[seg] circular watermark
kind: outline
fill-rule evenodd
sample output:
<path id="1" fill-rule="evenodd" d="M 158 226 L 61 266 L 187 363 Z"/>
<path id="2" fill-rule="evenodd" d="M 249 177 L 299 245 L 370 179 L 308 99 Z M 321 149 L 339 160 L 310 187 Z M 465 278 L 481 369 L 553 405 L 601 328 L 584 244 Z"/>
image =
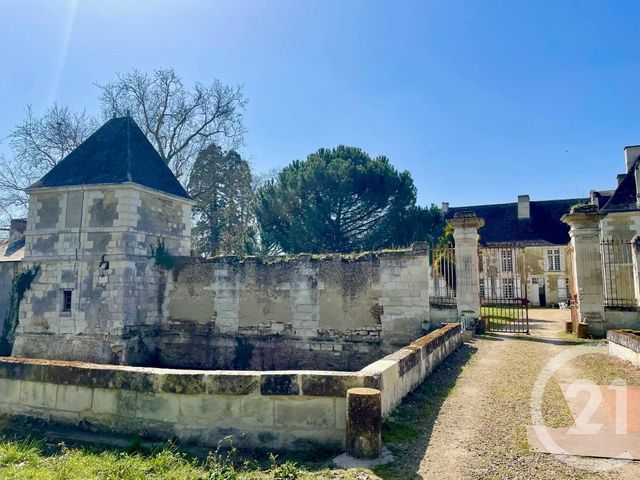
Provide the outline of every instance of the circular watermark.
<path id="1" fill-rule="evenodd" d="M 610 471 L 619 468 L 633 459 L 628 449 L 630 437 L 627 428 L 627 389 L 626 380 L 616 379 L 606 386 L 600 386 L 587 379 L 578 379 L 561 386 L 575 423 L 569 428 L 552 428 L 544 425 L 543 402 L 546 388 L 549 382 L 564 366 L 571 370 L 570 362 L 582 356 L 601 355 L 609 355 L 607 345 L 590 345 L 576 347 L 563 351 L 551 358 L 539 375 L 533 387 L 530 406 L 532 425 L 530 434 L 536 437 L 543 450 L 556 455 L 558 459 L 574 468 L 595 472 Z"/>

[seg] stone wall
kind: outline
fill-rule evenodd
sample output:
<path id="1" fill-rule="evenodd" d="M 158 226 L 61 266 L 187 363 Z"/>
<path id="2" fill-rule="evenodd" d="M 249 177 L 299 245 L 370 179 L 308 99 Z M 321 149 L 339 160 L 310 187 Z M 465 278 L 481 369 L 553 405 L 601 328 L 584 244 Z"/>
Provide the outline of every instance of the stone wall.
<path id="1" fill-rule="evenodd" d="M 607 335 L 610 356 L 611 355 L 615 356 L 631 363 L 640 368 L 640 331 L 620 330 L 608 330 Z"/>
<path id="2" fill-rule="evenodd" d="M 430 271 L 428 251 L 420 245 L 413 249 L 353 255 L 274 257 L 268 259 L 223 257 L 206 260 L 191 260 L 189 264 L 177 270 L 168 295 L 168 316 L 162 327 L 158 357 L 158 364 L 194 368 L 252 368 L 256 369 L 317 368 L 356 370 L 400 345 L 406 345 L 429 329 L 429 293 Z"/>
<path id="3" fill-rule="evenodd" d="M 382 415 L 386 416 L 401 402 L 403 398 L 420 385 L 443 360 L 463 344 L 462 327 L 460 323 L 452 323 L 416 340 L 409 345 L 365 367 L 360 373 L 371 375 L 375 378 L 379 378 L 379 388 L 382 394 Z"/>
<path id="4" fill-rule="evenodd" d="M 381 389 L 383 397 L 383 413 L 387 414 L 409 392 L 414 388 L 450 353 L 462 343 L 461 327 L 457 324 L 438 330 L 359 372 L 293 371 L 262 372 L 248 371 L 202 371 L 116 366 L 71 362 L 8 358 L 0 358 L 0 414 L 15 417 L 35 418 L 76 428 L 158 439 L 172 438 L 181 442 L 213 447 L 231 435 L 235 446 L 239 447 L 275 450 L 345 449 L 346 391 L 354 387 L 369 387 Z"/>

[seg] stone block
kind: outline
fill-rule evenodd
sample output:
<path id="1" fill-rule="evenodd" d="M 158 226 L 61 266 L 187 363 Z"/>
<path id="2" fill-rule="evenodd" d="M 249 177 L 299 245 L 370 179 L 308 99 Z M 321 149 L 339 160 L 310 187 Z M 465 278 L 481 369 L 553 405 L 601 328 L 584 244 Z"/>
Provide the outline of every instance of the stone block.
<path id="1" fill-rule="evenodd" d="M 262 395 L 300 395 L 300 389 L 297 375 L 293 374 L 263 374 L 261 377 L 260 391 Z"/>
<path id="2" fill-rule="evenodd" d="M 9 380 L 0 378 L 0 403 L 12 404 L 16 404 L 20 402 L 20 380 Z"/>
<path id="3" fill-rule="evenodd" d="M 303 398 L 279 398 L 275 400 L 275 422 L 276 426 L 287 427 L 295 427 L 330 428 L 335 427 L 336 423 L 335 403 L 333 398 Z"/>
<path id="4" fill-rule="evenodd" d="M 175 395 L 176 399 L 179 400 L 179 408 L 180 416 L 184 418 L 190 418 L 209 423 L 224 420 L 236 419 L 240 417 L 240 399 L 234 396 L 205 394 L 203 395 L 183 395 Z"/>
<path id="5" fill-rule="evenodd" d="M 247 396 L 240 399 L 241 409 L 241 413 L 242 423 L 251 426 L 272 426 L 275 422 L 275 411 L 274 400 L 263 396 Z"/>
<path id="6" fill-rule="evenodd" d="M 340 374 L 336 372 L 319 372 L 315 373 L 301 373 L 302 395 L 307 396 L 336 397 L 345 397 L 348 389 L 360 386 L 362 385 L 362 378 L 356 374 Z"/>
<path id="7" fill-rule="evenodd" d="M 93 390 L 92 411 L 98 414 L 107 414 L 125 416 L 131 415 L 131 412 L 135 412 L 138 405 L 136 397 L 138 393 L 125 390 L 116 390 L 97 388 Z"/>
<path id="8" fill-rule="evenodd" d="M 58 385 L 56 401 L 56 408 L 60 410 L 75 412 L 80 412 L 91 409 L 92 405 L 92 390 L 87 387 L 81 387 L 69 385 Z"/>
<path id="9" fill-rule="evenodd" d="M 176 423 L 179 419 L 180 410 L 179 395 L 164 393 L 143 393 L 139 392 L 136 396 L 136 416 L 142 418 L 159 421 Z"/>
<path id="10" fill-rule="evenodd" d="M 22 381 L 20 391 L 20 403 L 27 406 L 42 408 L 47 408 L 51 409 L 55 408 L 56 400 L 57 385 L 53 384 L 26 381 Z"/>

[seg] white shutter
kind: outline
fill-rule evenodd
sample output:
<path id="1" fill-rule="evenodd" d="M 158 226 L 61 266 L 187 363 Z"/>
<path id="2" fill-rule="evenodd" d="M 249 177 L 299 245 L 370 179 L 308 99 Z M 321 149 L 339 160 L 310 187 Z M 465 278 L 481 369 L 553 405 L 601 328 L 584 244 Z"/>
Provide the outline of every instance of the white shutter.
<path id="1" fill-rule="evenodd" d="M 557 285 L 558 297 L 559 301 L 566 301 L 567 299 L 566 279 L 560 276 L 557 280 Z"/>
<path id="2" fill-rule="evenodd" d="M 549 263 L 549 250 L 545 249 L 544 248 L 543 253 L 544 271 L 549 271 L 550 266 Z"/>
<path id="3" fill-rule="evenodd" d="M 564 248 L 561 248 L 560 251 L 560 271 L 564 272 L 566 269 L 566 260 L 565 256 L 566 252 Z"/>

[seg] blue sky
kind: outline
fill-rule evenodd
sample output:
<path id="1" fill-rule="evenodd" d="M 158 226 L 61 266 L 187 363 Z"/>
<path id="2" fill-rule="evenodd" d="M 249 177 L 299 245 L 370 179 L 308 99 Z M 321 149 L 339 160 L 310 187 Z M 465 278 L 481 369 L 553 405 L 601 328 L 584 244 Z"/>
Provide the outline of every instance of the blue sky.
<path id="1" fill-rule="evenodd" d="M 28 103 L 39 113 L 55 101 L 92 112 L 98 110 L 97 91 L 93 84 L 108 81 L 118 71 L 172 66 L 189 83 L 217 78 L 227 83 L 243 83 L 250 102 L 246 111 L 247 136 L 242 151 L 258 172 L 281 167 L 320 148 L 346 144 L 360 147 L 373 155 L 387 155 L 397 168 L 410 170 L 418 189 L 420 204 L 448 202 L 454 205 L 515 201 L 517 194 L 529 193 L 533 200 L 586 196 L 591 188 L 612 188 L 616 174 L 624 170 L 623 145 L 640 143 L 640 2 L 636 1 L 375 1 L 371 0 L 175 1 L 59 1 L 0 0 L 0 137 L 4 137 L 21 118 Z"/>

